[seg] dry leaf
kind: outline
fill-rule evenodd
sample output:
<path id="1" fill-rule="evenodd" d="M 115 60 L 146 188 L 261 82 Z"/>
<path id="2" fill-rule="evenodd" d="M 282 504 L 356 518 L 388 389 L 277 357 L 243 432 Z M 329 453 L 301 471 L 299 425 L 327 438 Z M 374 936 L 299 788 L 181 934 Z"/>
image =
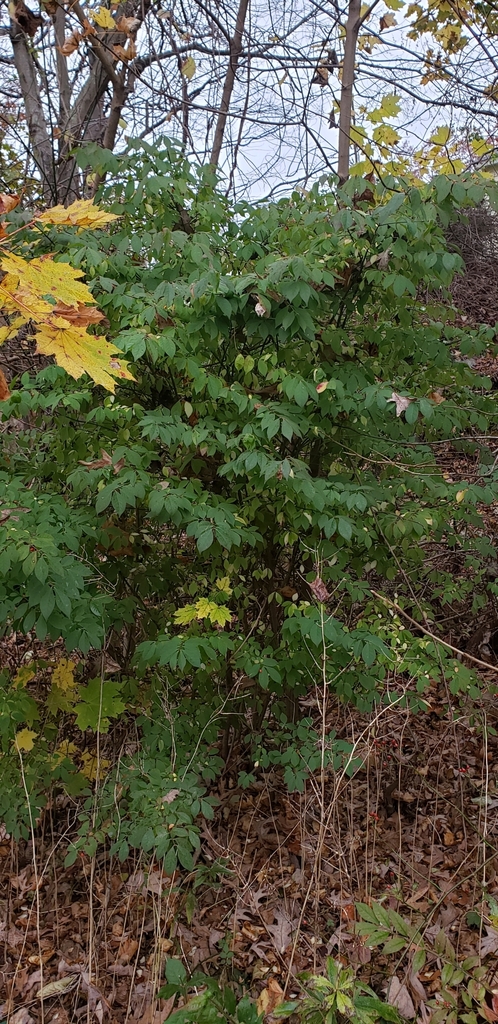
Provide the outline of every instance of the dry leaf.
<path id="1" fill-rule="evenodd" d="M 62 55 L 69 56 L 78 49 L 79 44 L 83 38 L 81 32 L 74 30 L 69 36 L 65 38 L 62 46 L 57 48 Z"/>
<path id="2" fill-rule="evenodd" d="M 413 400 L 412 398 L 406 396 L 402 396 L 397 393 L 393 391 L 391 398 L 386 401 L 389 403 L 393 402 L 395 404 L 396 412 L 396 417 L 400 417 L 402 414 L 408 407 Z"/>
<path id="3" fill-rule="evenodd" d="M 172 789 L 162 797 L 162 803 L 171 804 L 176 798 L 179 795 L 180 791 L 179 789 Z"/>
<path id="4" fill-rule="evenodd" d="M 387 14 L 382 15 L 380 19 L 380 31 L 382 31 L 386 28 L 394 27 L 397 24 L 394 15 L 389 13 L 385 13 Z"/>
<path id="5" fill-rule="evenodd" d="M 89 306 L 79 303 L 77 307 L 70 306 L 63 302 L 58 302 L 53 308 L 53 315 L 61 318 L 70 325 L 77 326 L 86 326 L 97 323 L 106 318 L 104 314 L 94 306 Z"/>
<path id="6" fill-rule="evenodd" d="M 10 397 L 10 393 L 6 379 L 4 373 L 0 368 L 0 401 L 6 400 Z"/>
<path id="7" fill-rule="evenodd" d="M 416 1011 L 411 997 L 405 984 L 401 983 L 395 974 L 390 980 L 387 993 L 387 1000 L 388 1004 L 397 1008 L 401 1016 L 408 1019 L 412 1019 L 416 1017 Z"/>
<path id="8" fill-rule="evenodd" d="M 489 954 L 494 954 L 498 952 L 498 931 L 490 926 L 486 926 L 486 935 L 481 939 L 480 948 L 480 955 L 484 957 Z"/>
<path id="9" fill-rule="evenodd" d="M 133 17 L 129 17 L 121 16 L 116 23 L 116 28 L 121 31 L 128 35 L 135 33 L 139 28 L 141 24 L 140 19 Z"/>
<path id="10" fill-rule="evenodd" d="M 21 1007 L 9 1016 L 9 1024 L 34 1024 L 34 1018 L 30 1014 L 27 1007 Z"/>
<path id="11" fill-rule="evenodd" d="M 40 15 L 35 15 L 26 5 L 22 0 L 15 0 L 17 1 L 9 5 L 9 10 L 13 18 L 20 26 L 26 34 L 33 38 L 37 31 L 43 24 L 43 19 Z"/>
<path id="12" fill-rule="evenodd" d="M 439 392 L 433 391 L 428 394 L 428 398 L 432 401 L 437 405 L 441 404 L 446 400 Z"/>
<path id="13" fill-rule="evenodd" d="M 284 1000 L 284 992 L 276 978 L 270 977 L 266 987 L 262 991 L 259 996 L 256 1005 L 258 1013 L 266 1016 L 272 1014 L 275 1010 Z"/>
<path id="14" fill-rule="evenodd" d="M 62 977 L 55 981 L 49 983 L 41 988 L 36 994 L 37 998 L 43 1001 L 44 1000 L 55 996 L 59 996 L 69 992 L 76 987 L 81 977 L 80 973 L 73 973 Z"/>
<path id="15" fill-rule="evenodd" d="M 16 194 L 12 194 L 0 193 L 0 214 L 8 213 L 16 207 L 20 202 L 20 197 Z"/>
<path id="16" fill-rule="evenodd" d="M 119 961 L 123 964 L 126 964 L 132 958 L 139 948 L 139 944 L 137 940 L 129 937 L 123 941 L 118 950 L 117 956 Z"/>
<path id="17" fill-rule="evenodd" d="M 267 925 L 267 930 L 271 936 L 276 949 L 279 954 L 283 954 L 290 942 L 296 923 L 290 921 L 286 915 L 281 910 L 277 909 L 273 912 L 277 924 Z"/>
<path id="18" fill-rule="evenodd" d="M 316 599 L 320 602 L 324 603 L 330 599 L 330 595 L 322 579 L 317 575 L 315 579 L 309 585 L 311 591 Z"/>

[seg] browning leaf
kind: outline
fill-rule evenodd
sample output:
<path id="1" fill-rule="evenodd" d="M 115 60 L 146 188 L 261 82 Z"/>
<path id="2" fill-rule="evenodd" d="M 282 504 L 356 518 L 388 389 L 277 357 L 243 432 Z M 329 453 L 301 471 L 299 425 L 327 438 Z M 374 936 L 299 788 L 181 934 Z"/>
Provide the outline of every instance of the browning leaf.
<path id="1" fill-rule="evenodd" d="M 317 575 L 315 579 L 309 584 L 310 588 L 313 594 L 318 601 L 324 603 L 331 597 L 322 579 Z"/>
<path id="2" fill-rule="evenodd" d="M 43 25 L 43 18 L 33 13 L 22 0 L 16 0 L 16 2 L 9 4 L 9 11 L 12 17 L 20 26 L 23 31 L 33 39 L 37 29 Z"/>
<path id="3" fill-rule="evenodd" d="M 4 401 L 10 397 L 10 393 L 6 379 L 4 373 L 0 368 L 0 401 Z"/>
<path id="4" fill-rule="evenodd" d="M 16 207 L 20 202 L 20 196 L 16 194 L 12 194 L 0 193 L 0 214 L 8 213 Z"/>
<path id="5" fill-rule="evenodd" d="M 133 17 L 129 17 L 121 16 L 117 22 L 116 26 L 118 30 L 123 32 L 128 35 L 132 34 L 138 31 L 141 23 L 140 19 Z"/>
<path id="6" fill-rule="evenodd" d="M 284 992 L 276 978 L 270 977 L 266 987 L 262 991 L 259 996 L 256 1004 L 258 1013 L 266 1016 L 272 1014 L 275 1010 L 284 1000 Z"/>
<path id="7" fill-rule="evenodd" d="M 83 38 L 81 33 L 75 29 L 69 36 L 65 38 L 62 46 L 57 48 L 62 55 L 69 56 L 78 49 L 79 44 Z"/>
<path id="8" fill-rule="evenodd" d="M 76 326 L 86 326 L 99 322 L 105 318 L 104 314 L 94 306 L 87 306 L 79 303 L 77 308 L 70 306 L 63 302 L 58 302 L 53 309 L 53 314 L 64 319 L 71 325 Z"/>
<path id="9" fill-rule="evenodd" d="M 382 15 L 380 19 L 380 31 L 382 31 L 386 28 L 394 27 L 397 24 L 394 15 L 389 13 L 385 13 L 387 14 Z"/>

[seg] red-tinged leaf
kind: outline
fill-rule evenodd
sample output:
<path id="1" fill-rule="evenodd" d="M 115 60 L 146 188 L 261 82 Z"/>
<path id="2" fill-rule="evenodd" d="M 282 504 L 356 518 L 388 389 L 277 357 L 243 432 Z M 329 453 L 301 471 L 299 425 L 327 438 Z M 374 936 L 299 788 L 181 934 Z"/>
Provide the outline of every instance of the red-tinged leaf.
<path id="1" fill-rule="evenodd" d="M 323 393 L 327 388 L 328 386 L 328 381 L 324 381 L 319 384 L 318 384 L 316 388 L 316 392 L 319 394 Z"/>

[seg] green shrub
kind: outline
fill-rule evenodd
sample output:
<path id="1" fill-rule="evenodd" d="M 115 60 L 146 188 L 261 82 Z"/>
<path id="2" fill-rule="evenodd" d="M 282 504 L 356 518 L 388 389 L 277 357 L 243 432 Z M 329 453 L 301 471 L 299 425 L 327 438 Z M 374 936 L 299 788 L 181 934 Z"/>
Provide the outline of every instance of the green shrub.
<path id="1" fill-rule="evenodd" d="M 121 216 L 109 232 L 47 227 L 42 235 L 28 228 L 14 236 L 20 253 L 49 253 L 82 269 L 109 324 L 107 334 L 129 361 L 135 380 L 122 382 L 113 396 L 50 365 L 33 380 L 25 373 L 2 408 L 7 427 L 0 465 L 0 613 L 4 629 L 63 643 L 76 664 L 66 687 L 53 683 L 54 663 L 33 663 L 33 678 L 3 678 L 1 813 L 15 835 L 29 827 L 25 799 L 13 802 L 21 759 L 35 818 L 46 801 L 49 784 L 83 793 L 81 832 L 68 857 L 93 850 L 107 835 L 122 858 L 136 846 L 188 867 L 198 842 L 195 818 L 213 813 L 205 791 L 221 767 L 219 732 L 224 728 L 240 735 L 248 760 L 240 782 L 249 784 L 256 764 L 283 766 L 288 786 L 301 789 L 308 773 L 324 765 L 353 770 L 352 750 L 332 734 L 322 743 L 312 720 L 296 721 L 299 698 L 317 684 L 366 711 L 380 701 L 420 701 L 429 680 L 444 672 L 452 691 L 477 694 L 472 674 L 446 649 L 410 627 L 398 610 L 405 608 L 420 623 L 433 619 L 438 603 L 472 597 L 477 608 L 487 597 L 486 561 L 495 551 L 481 529 L 480 506 L 496 500 L 496 473 L 482 483 L 450 482 L 438 468 L 432 443 L 469 437 L 487 461 L 486 433 L 496 404 L 485 387 L 476 392 L 474 374 L 451 354 L 481 352 L 490 344 L 492 330 L 458 330 L 447 307 L 420 302 L 424 290 L 446 289 L 462 260 L 445 249 L 443 227 L 483 196 L 483 186 L 470 177 L 441 178 L 419 189 L 389 179 L 374 187 L 375 203 L 358 200 L 353 180 L 338 191 L 329 180 L 275 203 L 231 208 L 205 170 L 190 168 L 170 143 L 160 150 L 140 143 L 121 156 L 94 150 L 93 169 L 109 174 L 100 202 Z M 461 582 L 443 569 L 435 579 L 424 549 L 435 542 L 455 551 L 463 568 Z M 115 675 L 89 673 L 83 660 L 90 650 L 105 648 Z M 137 741 L 116 760 L 111 737 L 123 729 Z M 87 768 L 98 732 L 105 767 Z M 9 434 L 11 416 L 25 428 Z M 98 808 L 90 791 L 99 778 Z M 70 728 L 75 750 L 63 745 Z"/>

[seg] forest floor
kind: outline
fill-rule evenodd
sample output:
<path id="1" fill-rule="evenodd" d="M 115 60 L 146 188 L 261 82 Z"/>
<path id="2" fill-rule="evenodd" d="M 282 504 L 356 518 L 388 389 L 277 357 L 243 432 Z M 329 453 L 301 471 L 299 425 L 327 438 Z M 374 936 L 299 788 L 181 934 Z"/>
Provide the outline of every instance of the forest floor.
<path id="1" fill-rule="evenodd" d="M 181 957 L 186 967 L 247 986 L 255 999 L 266 988 L 268 1006 L 296 991 L 295 975 L 304 970 L 323 973 L 327 954 L 354 966 L 377 993 L 385 992 L 394 973 L 402 989 L 398 1004 L 406 1016 L 424 1018 L 421 1008 L 443 985 L 436 956 L 414 975 L 404 954 L 388 955 L 368 948 L 355 929 L 355 901 L 379 900 L 408 919 L 424 919 L 425 934 L 433 939 L 442 930 L 452 942 L 458 961 L 476 954 L 493 972 L 498 948 L 498 933 L 486 915 L 490 897 L 498 899 L 498 740 L 492 725 L 498 714 L 496 701 L 489 697 L 468 709 L 435 684 L 429 692 L 427 712 L 414 714 L 396 707 L 378 711 L 372 718 L 338 706 L 330 716 L 339 736 L 355 740 L 363 764 L 351 779 L 339 773 L 308 781 L 302 794 L 288 794 L 279 772 L 266 772 L 245 792 L 237 787 L 237 772 L 228 769 L 216 788 L 220 805 L 213 821 L 203 823 L 197 872 L 165 877 L 160 864 L 139 855 L 122 864 L 103 853 L 64 868 L 65 838 L 60 816 L 37 831 L 36 844 L 0 842 L 0 938 L 4 949 L 0 971 L 4 1015 L 11 1024 L 66 1024 L 71 1021 L 102 1020 L 115 1024 L 160 1024 L 172 1010 L 173 1002 L 157 1002 L 167 956 Z M 224 866 L 220 874 L 211 869 L 215 862 Z"/>

